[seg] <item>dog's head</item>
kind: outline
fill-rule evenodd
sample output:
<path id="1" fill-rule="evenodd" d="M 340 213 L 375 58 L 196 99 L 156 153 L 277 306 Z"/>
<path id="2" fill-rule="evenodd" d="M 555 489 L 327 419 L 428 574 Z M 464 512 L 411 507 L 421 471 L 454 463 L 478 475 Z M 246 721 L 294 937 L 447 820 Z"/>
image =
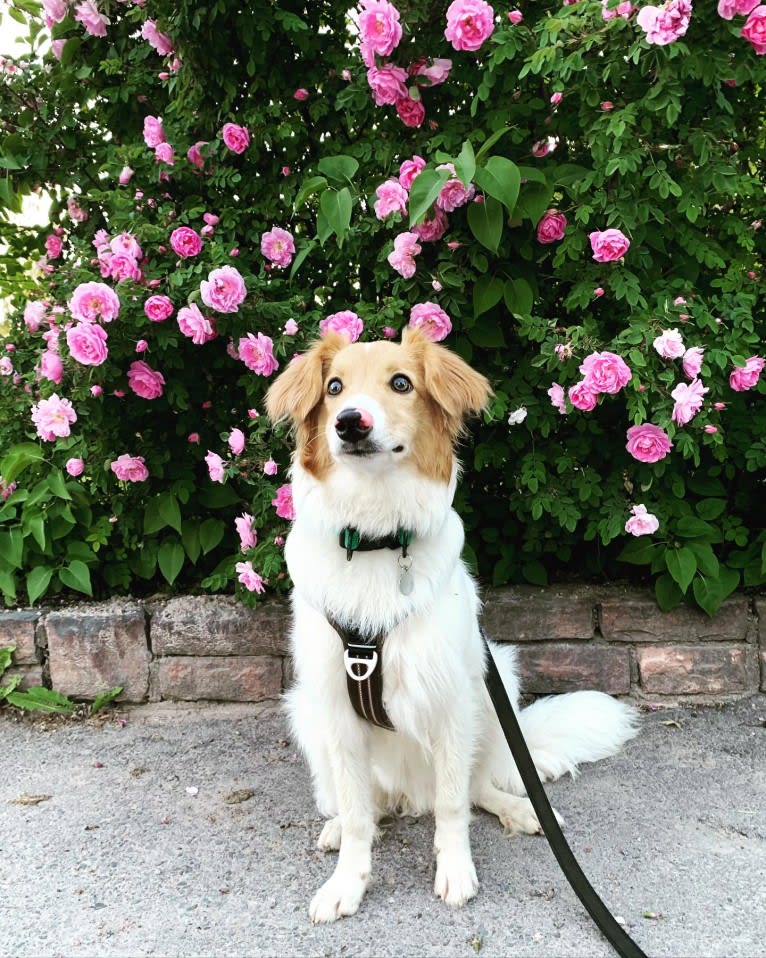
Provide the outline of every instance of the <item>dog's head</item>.
<path id="1" fill-rule="evenodd" d="M 421 332 L 407 328 L 399 345 L 388 341 L 349 344 L 346 339 L 333 334 L 313 345 L 306 353 L 294 360 L 272 385 L 266 397 L 266 408 L 273 421 L 289 419 L 296 429 L 297 455 L 300 465 L 317 478 L 323 479 L 338 461 L 376 473 L 400 463 L 408 465 L 424 476 L 447 483 L 453 470 L 453 447 L 468 414 L 483 410 L 491 393 L 488 381 L 449 350 L 428 340 Z"/>

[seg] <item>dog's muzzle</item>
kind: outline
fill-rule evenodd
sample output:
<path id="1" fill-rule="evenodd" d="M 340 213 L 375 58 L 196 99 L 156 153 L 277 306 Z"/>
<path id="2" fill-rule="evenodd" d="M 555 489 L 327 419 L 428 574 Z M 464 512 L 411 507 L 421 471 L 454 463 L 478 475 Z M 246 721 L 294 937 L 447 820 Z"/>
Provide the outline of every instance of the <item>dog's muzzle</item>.
<path id="1" fill-rule="evenodd" d="M 367 453 L 374 451 L 375 444 L 369 438 L 373 428 L 373 418 L 368 411 L 357 408 L 345 408 L 337 415 L 334 425 L 337 436 L 343 443 L 344 451 Z"/>

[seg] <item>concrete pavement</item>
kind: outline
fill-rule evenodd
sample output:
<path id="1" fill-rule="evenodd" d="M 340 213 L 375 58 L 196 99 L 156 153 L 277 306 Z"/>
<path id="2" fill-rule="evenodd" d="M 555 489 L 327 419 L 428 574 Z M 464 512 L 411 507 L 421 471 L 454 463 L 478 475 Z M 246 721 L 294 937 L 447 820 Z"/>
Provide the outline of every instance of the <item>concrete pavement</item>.
<path id="1" fill-rule="evenodd" d="M 432 821 L 404 819 L 389 823 L 375 852 L 373 884 L 357 916 L 330 926 L 312 927 L 307 914 L 309 898 L 331 872 L 335 859 L 314 850 L 321 825 L 313 806 L 308 775 L 280 714 L 260 715 L 254 706 L 175 706 L 166 704 L 114 711 L 99 721 L 29 721 L 0 710 L 0 957 L 73 956 L 467 956 L 606 956 L 612 954 L 563 878 L 543 837 L 504 837 L 495 819 L 477 812 L 471 832 L 481 886 L 478 898 L 454 912 L 433 897 Z M 766 695 L 718 708 L 679 708 L 645 714 L 641 733 L 619 757 L 585 768 L 581 777 L 547 786 L 554 805 L 566 817 L 566 833 L 591 882 L 649 956 L 766 956 Z"/>

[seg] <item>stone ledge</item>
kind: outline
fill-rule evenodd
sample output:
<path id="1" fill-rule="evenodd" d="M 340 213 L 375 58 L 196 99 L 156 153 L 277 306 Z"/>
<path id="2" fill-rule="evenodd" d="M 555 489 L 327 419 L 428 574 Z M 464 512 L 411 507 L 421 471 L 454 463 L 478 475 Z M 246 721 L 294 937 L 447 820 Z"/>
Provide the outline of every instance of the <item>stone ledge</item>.
<path id="1" fill-rule="evenodd" d="M 486 590 L 482 624 L 494 640 L 517 644 L 525 692 L 543 694 L 589 688 L 661 702 L 685 700 L 717 702 L 766 690 L 766 596 L 731 596 L 712 619 L 686 606 L 662 614 L 648 590 L 570 585 L 549 588 L 519 587 Z M 288 654 L 289 602 L 271 599 L 250 610 L 232 597 L 190 596 L 146 602 L 123 598 L 53 609 L 0 611 L 0 645 L 16 645 L 13 667 L 23 674 L 26 685 L 41 684 L 49 674 L 52 687 L 74 698 L 88 700 L 114 686 L 123 685 L 123 702 L 218 701 L 274 703 L 291 680 L 292 664 Z"/>

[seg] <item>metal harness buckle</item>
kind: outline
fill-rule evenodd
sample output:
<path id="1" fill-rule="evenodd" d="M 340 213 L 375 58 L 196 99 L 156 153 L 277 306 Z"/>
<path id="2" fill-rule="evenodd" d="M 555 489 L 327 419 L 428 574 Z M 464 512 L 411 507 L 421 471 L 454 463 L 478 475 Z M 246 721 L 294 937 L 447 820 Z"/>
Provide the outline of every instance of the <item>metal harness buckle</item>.
<path id="1" fill-rule="evenodd" d="M 344 650 L 344 663 L 346 671 L 349 677 L 355 681 L 360 682 L 364 681 L 370 677 L 375 670 L 378 662 L 378 654 L 375 649 L 365 645 L 360 645 L 349 643 L 349 647 Z M 361 675 L 354 670 L 354 666 L 362 666 Z M 351 655 L 351 648 L 357 654 Z M 367 654 L 361 655 L 357 653 L 362 651 Z"/>

